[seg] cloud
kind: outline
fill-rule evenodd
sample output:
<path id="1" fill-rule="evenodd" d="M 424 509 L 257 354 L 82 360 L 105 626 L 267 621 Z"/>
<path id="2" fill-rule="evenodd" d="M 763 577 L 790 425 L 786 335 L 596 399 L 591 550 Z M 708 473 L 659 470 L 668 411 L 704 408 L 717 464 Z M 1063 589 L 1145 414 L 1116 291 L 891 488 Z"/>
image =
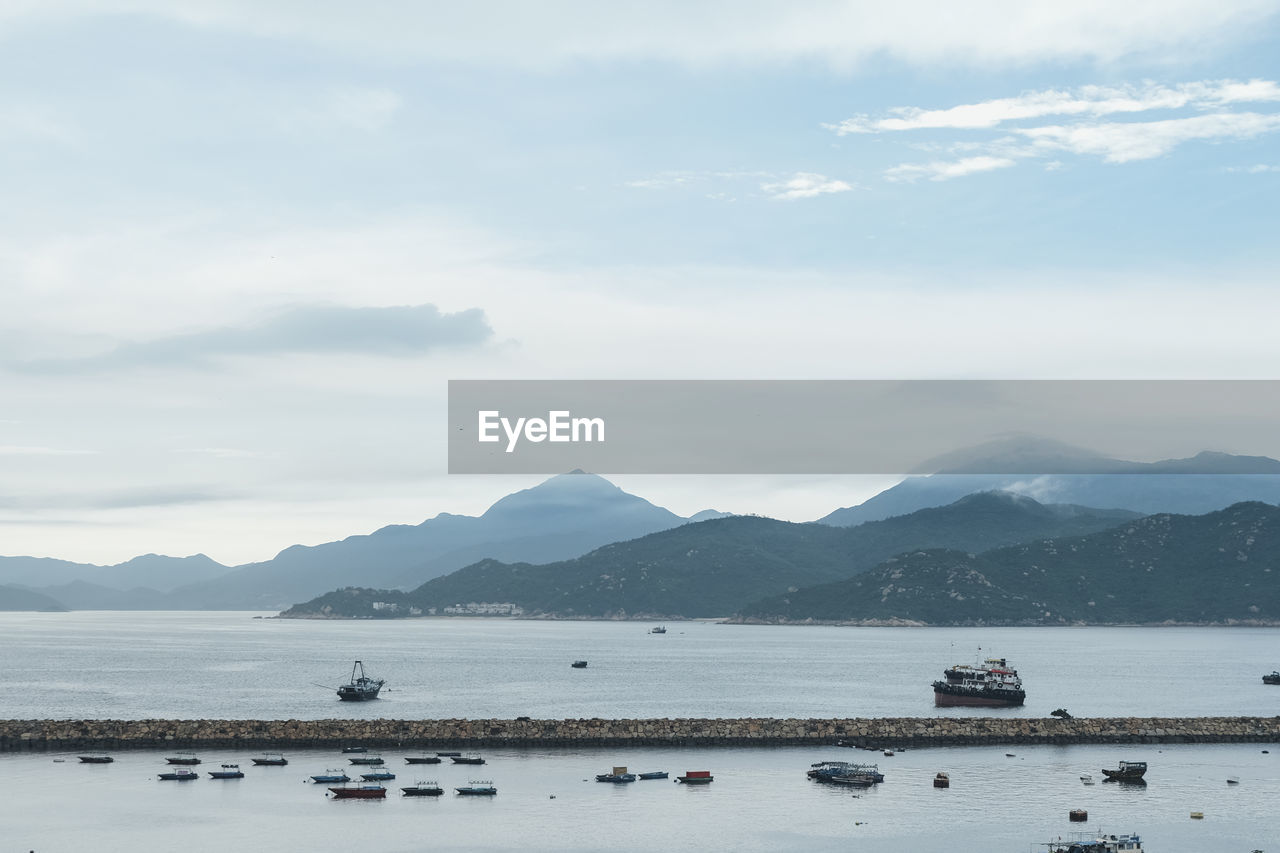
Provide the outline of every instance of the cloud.
<path id="1" fill-rule="evenodd" d="M 78 372 L 124 367 L 206 366 L 224 357 L 290 354 L 361 354 L 394 357 L 412 357 L 437 349 L 481 345 L 493 335 L 482 310 L 472 309 L 450 314 L 441 313 L 433 304 L 410 306 L 378 307 L 310 306 L 291 308 L 259 323 L 240 327 L 229 326 L 137 342 L 123 343 L 100 355 L 85 357 L 21 362 L 18 367 L 33 372 Z"/>
<path id="2" fill-rule="evenodd" d="M 801 172 L 784 181 L 761 184 L 761 188 L 773 198 L 790 200 L 851 191 L 854 187 L 841 180 L 830 179 L 821 174 Z"/>
<path id="3" fill-rule="evenodd" d="M 1166 154 L 1182 143 L 1192 140 L 1213 140 L 1246 139 L 1280 128 L 1280 114 L 1238 113 L 1221 113 L 1210 115 L 1159 121 L 1052 126 L 1021 129 L 1014 131 L 1030 140 L 1037 149 L 1050 149 L 1097 156 L 1110 163 L 1121 163 L 1157 157 Z"/>
<path id="4" fill-rule="evenodd" d="M 896 182 L 911 182 L 925 177 L 936 182 L 983 172 L 1014 166 L 1016 161 L 1006 157 L 983 156 L 965 158 L 955 161 L 936 161 L 924 164 L 904 164 L 890 168 L 885 173 L 885 179 Z"/>
<path id="5" fill-rule="evenodd" d="M 1270 0 L 1076 0 L 1070 3 L 1033 2 L 905 0 L 890 5 L 848 0 L 756 0 L 748 5 L 734 0 L 708 0 L 694 5 L 676 0 L 606 4 L 591 0 L 481 0 L 471 3 L 388 0 L 362 5 L 329 0 L 276 0 L 267 4 L 247 0 L 46 0 L 0 5 L 0 34 L 26 25 L 110 17 L 159 18 L 182 26 L 275 41 L 318 45 L 323 49 L 385 60 L 449 62 L 484 67 L 547 67 L 579 62 L 654 60 L 694 65 L 819 61 L 840 68 L 887 59 L 913 64 L 983 67 L 1069 61 L 1111 61 L 1135 54 L 1170 54 L 1224 44 L 1234 37 L 1247 38 L 1277 11 Z"/>
<path id="6" fill-rule="evenodd" d="M 1006 122 L 1060 115 L 1098 117 L 1122 113 L 1138 113 L 1157 109 L 1210 108 L 1245 102 L 1280 102 L 1280 86 L 1274 81 L 1255 79 L 1245 82 L 1229 80 L 1193 82 L 1171 87 L 1151 84 L 1118 87 L 1086 86 L 1067 91 L 1049 90 L 1030 92 L 1016 96 L 934 110 L 911 107 L 896 107 L 889 110 L 890 117 L 878 118 L 860 115 L 826 127 L 841 135 L 932 129 L 991 129 Z"/>

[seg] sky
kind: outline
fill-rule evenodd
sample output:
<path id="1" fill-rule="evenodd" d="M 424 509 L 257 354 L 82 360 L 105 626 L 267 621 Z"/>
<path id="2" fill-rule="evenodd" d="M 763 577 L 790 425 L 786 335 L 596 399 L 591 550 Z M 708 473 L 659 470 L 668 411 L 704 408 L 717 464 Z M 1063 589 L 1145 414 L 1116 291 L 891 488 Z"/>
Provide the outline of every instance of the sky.
<path id="1" fill-rule="evenodd" d="M 447 511 L 471 514 L 541 478 L 446 474 L 445 392 L 448 379 L 1059 379 L 1276 379 L 1280 184 L 1280 3 L 1233 0 L 924 3 L 784 2 L 367 2 L 191 0 L 11 0 L 0 6 L 0 552 L 112 563 L 142 553 L 205 554 L 230 565 Z M 707 507 L 805 521 L 860 501 L 895 481 L 884 477 L 625 476 L 617 484 L 686 516 Z"/>

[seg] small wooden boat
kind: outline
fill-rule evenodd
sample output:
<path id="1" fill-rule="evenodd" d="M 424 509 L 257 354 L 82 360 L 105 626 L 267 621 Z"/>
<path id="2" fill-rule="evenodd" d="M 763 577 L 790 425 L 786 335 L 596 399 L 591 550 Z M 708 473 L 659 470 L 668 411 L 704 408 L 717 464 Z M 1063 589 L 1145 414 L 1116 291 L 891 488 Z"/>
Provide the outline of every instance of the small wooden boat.
<path id="1" fill-rule="evenodd" d="M 460 755 L 456 756 L 451 756 L 451 760 L 454 764 L 475 765 L 482 765 L 486 763 L 484 759 L 478 754 L 473 753 L 464 756 Z"/>
<path id="2" fill-rule="evenodd" d="M 388 770 L 382 769 L 372 772 L 360 774 L 362 780 L 371 782 L 374 781 L 387 781 L 394 780 L 396 777 L 394 773 Z"/>
<path id="3" fill-rule="evenodd" d="M 344 770 L 327 770 L 326 773 L 314 775 L 310 777 L 315 783 L 342 783 L 349 782 L 350 779 Z"/>
<path id="4" fill-rule="evenodd" d="M 173 781 L 188 781 L 195 780 L 200 778 L 198 773 L 189 769 L 182 768 L 175 771 L 162 773 L 158 774 L 160 780 Z"/>
<path id="5" fill-rule="evenodd" d="M 435 781 L 418 781 L 415 785 L 401 788 L 404 796 L 441 796 L 444 790 Z"/>
<path id="6" fill-rule="evenodd" d="M 1137 782 L 1142 780 L 1148 768 L 1146 762 L 1130 761 L 1120 761 L 1117 770 L 1102 769 L 1102 773 L 1106 776 L 1108 781 L 1129 782 Z"/>
<path id="7" fill-rule="evenodd" d="M 656 771 L 636 774 L 639 780 L 647 780 L 666 779 L 670 776 L 667 771 Z"/>
<path id="8" fill-rule="evenodd" d="M 251 758 L 252 762 L 255 766 L 285 766 L 289 763 L 281 753 L 265 753 L 260 757 Z"/>
<path id="9" fill-rule="evenodd" d="M 379 784 L 362 784 L 355 787 L 332 787 L 328 789 L 333 795 L 335 799 L 359 798 L 363 799 L 386 798 L 387 789 Z"/>
<path id="10" fill-rule="evenodd" d="M 1088 818 L 1088 812 L 1084 809 L 1073 809 L 1069 811 L 1069 821 L 1074 822 L 1087 822 Z"/>
<path id="11" fill-rule="evenodd" d="M 195 753 L 191 752 L 178 752 L 173 756 L 166 758 L 166 762 L 171 765 L 198 765 L 202 761 L 196 757 Z"/>
<path id="12" fill-rule="evenodd" d="M 348 759 L 350 764 L 362 766 L 379 766 L 385 763 L 384 759 L 379 755 L 364 755 L 355 757 Z"/>
<path id="13" fill-rule="evenodd" d="M 102 754 L 88 754 L 78 756 L 79 763 L 96 764 L 102 764 L 111 763 L 115 760 L 110 755 Z"/>
<path id="14" fill-rule="evenodd" d="M 701 784 L 708 784 L 712 782 L 714 778 L 709 771 L 686 771 L 686 774 L 677 777 L 677 783 L 696 785 Z"/>
<path id="15" fill-rule="evenodd" d="M 588 665 L 588 661 L 584 660 L 577 660 L 571 663 L 571 667 L 576 668 L 586 668 Z"/>
<path id="16" fill-rule="evenodd" d="M 1204 813 L 1199 811 L 1194 811 L 1190 813 L 1190 818 L 1193 819 L 1199 820 L 1204 818 Z"/>
<path id="17" fill-rule="evenodd" d="M 441 764 L 442 758 L 437 755 L 429 755 L 425 754 L 417 756 L 405 756 L 405 763 L 411 765 Z"/>
<path id="18" fill-rule="evenodd" d="M 934 776 L 933 785 L 936 788 L 949 788 L 949 775 L 944 772 L 939 772 Z"/>
<path id="19" fill-rule="evenodd" d="M 244 778 L 244 774 L 237 764 L 222 764 L 219 771 L 209 771 L 210 778 L 218 779 L 235 779 Z"/>
<path id="20" fill-rule="evenodd" d="M 367 748 L 362 746 L 349 746 L 342 749 L 342 754 L 358 754 L 367 752 Z"/>
<path id="21" fill-rule="evenodd" d="M 478 781 L 472 780 L 470 784 L 466 786 L 456 787 L 455 790 L 458 795 L 474 795 L 485 796 L 496 795 L 497 790 L 490 781 Z"/>
<path id="22" fill-rule="evenodd" d="M 848 787 L 861 788 L 863 789 L 872 787 L 876 782 L 869 774 L 856 773 L 847 775 L 837 775 L 831 776 L 824 780 L 829 784 Z"/>

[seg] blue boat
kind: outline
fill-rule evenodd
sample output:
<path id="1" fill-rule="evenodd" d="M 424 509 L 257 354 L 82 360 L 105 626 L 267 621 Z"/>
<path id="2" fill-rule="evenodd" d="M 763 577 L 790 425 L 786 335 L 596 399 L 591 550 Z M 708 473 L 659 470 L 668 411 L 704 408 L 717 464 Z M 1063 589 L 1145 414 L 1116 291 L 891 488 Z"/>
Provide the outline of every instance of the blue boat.
<path id="1" fill-rule="evenodd" d="M 598 774 L 595 778 L 597 782 L 602 782 L 620 784 L 633 782 L 637 779 L 636 775 L 629 772 L 627 767 L 623 766 L 613 766 L 612 772 L 604 774 Z"/>
<path id="2" fill-rule="evenodd" d="M 200 778 L 198 773 L 186 768 L 182 768 L 175 771 L 162 773 L 158 774 L 160 780 L 175 781 L 191 781 Z"/>
<path id="3" fill-rule="evenodd" d="M 344 783 L 351 780 L 343 770 L 327 770 L 325 773 L 311 776 L 312 780 L 317 783 Z"/>
<path id="4" fill-rule="evenodd" d="M 668 772 L 664 771 L 657 771 L 653 772 L 647 772 L 638 774 L 638 779 L 643 780 L 648 780 L 667 779 L 669 776 Z"/>
<path id="5" fill-rule="evenodd" d="M 220 770 L 214 771 L 209 771 L 210 777 L 216 779 L 235 779 L 244 778 L 244 774 L 237 764 L 222 764 Z"/>
<path id="6" fill-rule="evenodd" d="M 378 770 L 373 772 L 361 774 L 361 778 L 366 781 L 385 781 L 394 780 L 396 777 L 394 773 L 388 770 Z"/>

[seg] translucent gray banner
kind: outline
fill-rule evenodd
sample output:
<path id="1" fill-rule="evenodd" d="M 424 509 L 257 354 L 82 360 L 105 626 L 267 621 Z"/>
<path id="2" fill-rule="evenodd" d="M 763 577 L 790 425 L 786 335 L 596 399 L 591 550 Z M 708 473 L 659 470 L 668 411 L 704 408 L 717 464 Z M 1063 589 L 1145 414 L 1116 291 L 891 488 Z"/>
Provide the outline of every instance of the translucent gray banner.
<path id="1" fill-rule="evenodd" d="M 822 381 L 454 380 L 449 383 L 449 473 L 555 474 L 577 468 L 604 474 L 895 474 L 944 472 L 1020 474 L 1165 473 L 1280 473 L 1280 441 L 1280 380 L 1095 381 L 1091 380 L 872 380 Z"/>

